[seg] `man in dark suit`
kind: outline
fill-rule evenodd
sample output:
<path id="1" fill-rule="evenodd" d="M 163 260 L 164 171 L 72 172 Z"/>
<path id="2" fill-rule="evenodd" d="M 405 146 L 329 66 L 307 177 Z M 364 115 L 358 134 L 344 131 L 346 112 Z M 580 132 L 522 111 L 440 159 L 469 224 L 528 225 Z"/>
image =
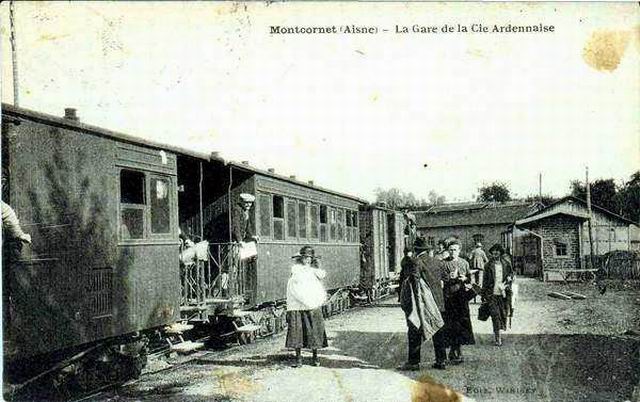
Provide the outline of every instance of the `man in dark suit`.
<path id="1" fill-rule="evenodd" d="M 250 215 L 250 211 L 255 201 L 255 196 L 247 193 L 242 193 L 239 197 L 239 201 L 235 206 L 233 211 L 231 232 L 233 241 L 238 243 L 243 242 L 254 241 L 256 240 L 251 226 Z"/>
<path id="2" fill-rule="evenodd" d="M 444 324 L 442 317 L 444 309 L 444 298 L 442 288 L 443 270 L 441 261 L 429 255 L 429 248 L 423 238 L 416 238 L 414 245 L 414 257 L 405 257 L 401 264 L 400 282 L 401 286 L 400 299 L 401 306 L 407 317 L 408 335 L 408 362 L 398 369 L 403 370 L 418 370 L 420 361 L 421 345 L 425 338 L 432 336 L 436 358 L 435 368 L 440 368 L 441 363 L 446 359 L 446 351 L 442 336 L 437 336 Z"/>

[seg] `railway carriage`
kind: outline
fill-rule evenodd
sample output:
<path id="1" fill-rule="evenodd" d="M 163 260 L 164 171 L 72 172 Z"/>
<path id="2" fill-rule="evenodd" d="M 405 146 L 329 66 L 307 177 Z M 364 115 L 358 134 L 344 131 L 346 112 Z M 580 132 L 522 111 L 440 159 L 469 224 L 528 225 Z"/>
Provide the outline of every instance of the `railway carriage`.
<path id="1" fill-rule="evenodd" d="M 4 363 L 23 362 L 22 367 L 11 372 L 19 373 L 38 366 L 24 362 L 63 359 L 94 347 L 100 340 L 116 346 L 140 344 L 142 332 L 175 322 L 179 317 L 179 294 L 177 184 L 176 154 L 189 152 L 142 140 L 79 122 L 71 109 L 64 119 L 6 105 L 2 107 L 2 137 L 3 199 L 14 208 L 24 229 L 32 235 L 32 244 L 24 246 L 20 255 L 10 259 L 5 248 L 3 264 L 5 299 Z M 141 357 L 139 349 L 131 357 Z M 102 349 L 100 359 L 106 358 Z"/>

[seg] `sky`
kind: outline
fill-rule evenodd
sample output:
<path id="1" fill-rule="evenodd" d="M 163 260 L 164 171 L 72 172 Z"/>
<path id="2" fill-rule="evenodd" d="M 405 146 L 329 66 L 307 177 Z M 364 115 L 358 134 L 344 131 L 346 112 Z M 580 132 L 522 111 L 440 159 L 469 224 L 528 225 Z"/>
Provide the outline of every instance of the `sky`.
<path id="1" fill-rule="evenodd" d="M 396 187 L 426 199 L 431 190 L 453 201 L 473 200 L 479 186 L 495 181 L 507 182 L 514 196 L 538 194 L 538 176 L 541 172 L 543 193 L 558 196 L 566 195 L 571 180 L 582 179 L 588 164 L 591 177 L 624 180 L 640 167 L 640 8 L 634 3 L 486 3 L 229 3 L 16 2 L 15 7 L 20 107 L 61 116 L 65 107 L 75 107 L 82 122 L 204 152 L 217 151 L 226 159 L 249 162 L 254 166 L 313 181 L 318 185 L 373 200 L 375 188 Z M 552 33 L 395 33 L 395 26 L 420 26 L 525 25 L 542 23 L 556 27 Z M 2 102 L 13 103 L 13 90 L 8 3 L 0 4 L 2 59 Z M 339 26 L 352 25 L 378 27 L 378 34 L 270 34 L 270 26 Z"/>

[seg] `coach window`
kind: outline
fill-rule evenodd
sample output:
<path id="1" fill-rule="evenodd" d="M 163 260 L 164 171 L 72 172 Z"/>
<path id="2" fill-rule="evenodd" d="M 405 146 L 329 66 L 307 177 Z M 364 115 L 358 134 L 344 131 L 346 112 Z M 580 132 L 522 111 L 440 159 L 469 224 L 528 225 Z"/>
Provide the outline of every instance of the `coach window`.
<path id="1" fill-rule="evenodd" d="M 310 238 L 315 239 L 319 239 L 319 215 L 318 206 L 312 203 L 309 207 L 309 218 Z"/>
<path id="2" fill-rule="evenodd" d="M 328 210 L 327 206 L 321 204 L 320 209 L 320 241 L 323 242 L 328 242 Z"/>
<path id="3" fill-rule="evenodd" d="M 336 212 L 335 208 L 331 207 L 329 207 L 329 215 L 330 235 L 330 239 L 334 241 L 336 240 L 336 225 Z"/>
<path id="4" fill-rule="evenodd" d="M 260 223 L 260 236 L 269 237 L 271 236 L 271 196 L 267 194 L 258 194 L 258 204 Z"/>
<path id="5" fill-rule="evenodd" d="M 352 215 L 353 231 L 353 241 L 355 242 L 359 242 L 359 228 L 358 230 L 359 222 L 359 218 L 358 211 L 353 211 Z"/>
<path id="6" fill-rule="evenodd" d="M 355 227 L 355 214 L 352 210 L 347 210 L 346 213 L 346 223 L 347 241 L 352 242 L 356 242 L 355 230 L 354 225 Z"/>
<path id="7" fill-rule="evenodd" d="M 284 200 L 282 196 L 273 195 L 273 206 L 272 210 L 273 214 L 273 228 L 274 226 L 273 236 L 275 240 L 284 240 L 285 235 L 284 220 Z"/>
<path id="8" fill-rule="evenodd" d="M 150 180 L 150 198 L 151 228 L 151 232 L 155 234 L 163 234 L 170 233 L 170 204 L 169 197 L 170 181 L 166 178 L 152 177 Z"/>
<path id="9" fill-rule="evenodd" d="M 307 238 L 307 204 L 301 201 L 298 205 L 299 232 L 299 236 L 302 240 Z"/>
<path id="10" fill-rule="evenodd" d="M 341 242 L 345 242 L 345 235 L 344 231 L 345 227 L 345 214 L 343 209 L 338 209 L 336 214 L 337 224 L 337 240 Z"/>
<path id="11" fill-rule="evenodd" d="M 292 238 L 297 238 L 297 204 L 295 200 L 287 200 L 287 237 Z"/>
<path id="12" fill-rule="evenodd" d="M 130 170 L 122 170 L 120 173 L 120 192 L 121 214 L 120 235 L 122 239 L 140 239 L 144 237 L 144 217 L 146 200 L 145 193 L 145 178 L 144 173 Z"/>

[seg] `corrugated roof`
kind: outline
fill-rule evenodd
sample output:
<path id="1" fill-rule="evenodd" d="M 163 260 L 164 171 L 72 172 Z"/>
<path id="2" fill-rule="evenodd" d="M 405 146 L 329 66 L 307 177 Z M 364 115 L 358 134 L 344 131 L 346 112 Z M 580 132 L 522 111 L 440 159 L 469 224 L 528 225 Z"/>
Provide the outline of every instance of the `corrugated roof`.
<path id="1" fill-rule="evenodd" d="M 498 224 L 512 224 L 517 220 L 522 218 L 534 212 L 540 208 L 540 204 L 528 202 L 510 202 L 506 203 L 473 203 L 442 205 L 436 206 L 427 211 L 414 211 L 417 219 L 417 228 L 423 228 L 481 225 Z"/>

